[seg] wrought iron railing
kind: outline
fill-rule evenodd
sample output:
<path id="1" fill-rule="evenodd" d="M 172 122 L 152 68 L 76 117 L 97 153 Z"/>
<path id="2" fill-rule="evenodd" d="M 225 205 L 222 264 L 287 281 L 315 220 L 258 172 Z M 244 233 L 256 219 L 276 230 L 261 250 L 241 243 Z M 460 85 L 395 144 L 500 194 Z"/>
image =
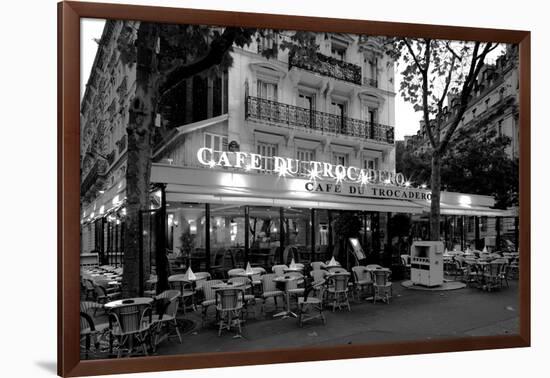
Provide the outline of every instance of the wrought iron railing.
<path id="1" fill-rule="evenodd" d="M 119 155 L 120 153 L 121 155 L 126 148 L 127 142 L 127 135 L 123 135 L 121 139 L 120 140 L 116 142 L 118 146 Z"/>
<path id="2" fill-rule="evenodd" d="M 102 185 L 105 174 L 106 168 L 105 161 L 101 160 L 97 160 L 85 177 L 81 184 L 81 194 L 83 195 L 87 193 L 89 189 L 93 187 L 97 183 Z"/>
<path id="3" fill-rule="evenodd" d="M 317 73 L 327 76 L 361 85 L 361 67 L 357 65 L 339 60 L 319 53 L 317 53 L 317 60 L 313 59 L 306 55 L 296 54 L 291 54 L 289 57 L 289 69 L 296 67 Z"/>
<path id="4" fill-rule="evenodd" d="M 246 113 L 246 119 L 273 123 L 285 127 L 294 128 L 298 127 L 326 134 L 346 135 L 361 138 L 392 144 L 394 143 L 394 128 L 386 125 L 350 118 L 313 110 L 250 96 L 245 99 Z"/>

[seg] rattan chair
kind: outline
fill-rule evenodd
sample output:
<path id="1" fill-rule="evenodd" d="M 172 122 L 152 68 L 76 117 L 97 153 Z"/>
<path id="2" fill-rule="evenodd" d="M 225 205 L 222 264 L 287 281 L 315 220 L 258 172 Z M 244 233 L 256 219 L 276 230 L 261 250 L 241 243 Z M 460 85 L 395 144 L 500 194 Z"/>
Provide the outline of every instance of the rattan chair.
<path id="1" fill-rule="evenodd" d="M 155 297 L 155 304 L 157 308 L 157 312 L 152 317 L 152 326 L 155 332 L 155 339 L 153 344 L 156 348 L 158 344 L 158 338 L 162 328 L 166 326 L 169 327 L 173 327 L 181 344 L 182 340 L 176 317 L 177 315 L 179 300 L 181 293 L 177 290 L 167 290 Z"/>
<path id="2" fill-rule="evenodd" d="M 242 331 L 241 326 L 242 321 L 241 319 L 244 300 L 244 290 L 236 288 L 232 288 L 230 289 L 216 290 L 216 307 L 218 315 L 219 323 L 218 336 L 221 336 L 222 331 L 225 327 L 228 330 L 236 326 L 238 330 L 238 335 L 240 336 Z"/>
<path id="3" fill-rule="evenodd" d="M 373 303 L 375 303 L 378 298 L 388 304 L 390 299 L 392 296 L 392 284 L 390 280 L 389 280 L 391 273 L 389 270 L 373 270 L 372 273 L 374 282 L 373 283 L 374 290 Z"/>
<path id="4" fill-rule="evenodd" d="M 352 271 L 354 279 L 354 287 L 359 299 L 361 293 L 366 292 L 368 296 L 372 292 L 373 286 L 373 281 L 371 272 L 364 266 L 353 266 Z"/>
<path id="5" fill-rule="evenodd" d="M 80 331 L 81 349 L 84 348 L 84 356 L 87 360 L 93 344 L 96 351 L 99 349 L 99 335 L 107 331 L 109 327 L 109 323 L 96 323 L 91 313 L 96 311 L 97 308 L 102 308 L 103 306 L 99 303 L 87 301 L 80 302 Z"/>
<path id="6" fill-rule="evenodd" d="M 273 280 L 278 276 L 273 273 L 271 274 L 266 274 L 261 276 L 262 286 L 262 293 L 261 295 L 263 300 L 262 307 L 262 313 L 265 309 L 265 304 L 268 298 L 273 298 L 276 309 L 278 307 L 277 298 L 284 296 L 284 292 L 277 289 L 276 282 Z"/>
<path id="7" fill-rule="evenodd" d="M 150 305 L 127 305 L 112 309 L 109 313 L 109 321 L 112 336 L 118 339 L 118 357 L 122 356 L 123 347 L 127 346 L 127 350 L 128 356 L 132 355 L 135 340 L 141 346 L 144 354 L 148 356 L 147 345 L 147 337 L 150 336 L 150 329 L 152 322 L 152 314 Z"/>
<path id="8" fill-rule="evenodd" d="M 208 310 L 211 306 L 215 306 L 216 302 L 215 291 L 213 287 L 222 283 L 222 280 L 209 280 L 204 283 L 202 287 L 204 298 L 201 303 L 202 317 L 202 322 L 203 328 L 208 318 Z"/>
<path id="9" fill-rule="evenodd" d="M 328 298 L 327 302 L 330 302 L 332 299 L 332 311 L 334 312 L 336 308 L 340 309 L 344 306 L 348 307 L 348 311 L 351 311 L 348 295 L 349 290 L 348 285 L 349 280 L 350 276 L 348 272 L 347 274 L 340 273 L 338 274 L 332 274 L 328 276 L 326 282 L 327 288 L 325 292 Z"/>
<path id="10" fill-rule="evenodd" d="M 303 327 L 304 323 L 317 319 L 321 320 L 323 324 L 326 324 L 326 319 L 323 312 L 324 307 L 323 298 L 323 293 L 320 289 L 324 284 L 324 280 L 316 282 L 312 279 L 311 286 L 307 283 L 305 290 L 304 296 L 298 297 L 298 323 L 300 327 Z"/>

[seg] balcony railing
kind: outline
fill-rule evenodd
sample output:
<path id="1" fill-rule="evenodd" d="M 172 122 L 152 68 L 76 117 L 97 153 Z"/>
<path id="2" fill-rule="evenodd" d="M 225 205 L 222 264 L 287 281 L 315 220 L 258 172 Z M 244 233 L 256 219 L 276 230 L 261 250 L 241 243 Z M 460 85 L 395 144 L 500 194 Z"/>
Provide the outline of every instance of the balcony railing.
<path id="1" fill-rule="evenodd" d="M 99 184 L 103 184 L 103 180 L 105 175 L 106 170 L 106 166 L 105 161 L 98 160 L 92 167 L 84 179 L 81 184 L 81 194 L 83 195 L 87 193 L 94 185 Z"/>
<path id="2" fill-rule="evenodd" d="M 326 76 L 332 77 L 341 80 L 361 85 L 361 67 L 351 63 L 346 62 L 318 53 L 316 61 L 305 55 L 293 54 L 289 56 L 289 69 L 296 67 L 320 74 Z"/>
<path id="3" fill-rule="evenodd" d="M 386 125 L 336 115 L 294 106 L 273 101 L 249 96 L 246 100 L 245 104 L 246 108 L 246 119 L 274 123 L 284 127 L 293 128 L 297 127 L 315 131 L 325 134 L 345 135 L 377 141 L 392 144 L 394 143 L 394 128 Z"/>
<path id="4" fill-rule="evenodd" d="M 127 141 L 127 136 L 125 135 L 123 135 L 121 139 L 115 143 L 119 146 L 118 147 L 119 154 L 122 154 L 125 149 L 126 149 Z"/>

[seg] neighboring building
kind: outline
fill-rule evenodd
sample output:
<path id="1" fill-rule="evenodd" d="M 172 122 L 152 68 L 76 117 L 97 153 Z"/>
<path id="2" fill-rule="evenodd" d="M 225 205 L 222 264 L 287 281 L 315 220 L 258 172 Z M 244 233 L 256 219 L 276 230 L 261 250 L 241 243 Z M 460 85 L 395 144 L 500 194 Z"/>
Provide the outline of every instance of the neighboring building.
<path id="1" fill-rule="evenodd" d="M 453 143 L 461 143 L 457 138 L 459 128 L 472 131 L 472 138 L 481 138 L 493 131 L 495 136 L 507 136 L 512 140 L 508 150 L 509 156 L 515 158 L 519 157 L 519 100 L 518 96 L 519 90 L 519 57 L 516 45 L 508 45 L 506 51 L 496 59 L 495 64 L 486 64 L 480 72 L 467 109 L 462 120 L 453 136 Z M 422 120 L 417 135 L 405 136 L 406 145 L 419 154 L 430 151 L 430 144 L 424 123 Z M 441 135 L 445 135 L 455 112 L 459 104 L 459 99 L 450 95 L 447 100 L 446 113 L 446 123 L 443 127 Z"/>

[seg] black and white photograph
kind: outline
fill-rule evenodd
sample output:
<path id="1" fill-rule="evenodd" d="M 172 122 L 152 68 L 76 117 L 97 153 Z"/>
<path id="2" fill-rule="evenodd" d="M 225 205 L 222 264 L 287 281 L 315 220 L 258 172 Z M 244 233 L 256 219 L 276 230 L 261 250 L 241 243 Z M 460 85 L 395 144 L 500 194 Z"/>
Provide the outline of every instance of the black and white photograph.
<path id="1" fill-rule="evenodd" d="M 80 358 L 90 360 L 151 356 L 276 350 L 513 335 L 520 333 L 519 174 L 519 48 L 516 44 L 188 24 L 174 24 L 91 18 L 81 20 L 80 177 Z"/>

